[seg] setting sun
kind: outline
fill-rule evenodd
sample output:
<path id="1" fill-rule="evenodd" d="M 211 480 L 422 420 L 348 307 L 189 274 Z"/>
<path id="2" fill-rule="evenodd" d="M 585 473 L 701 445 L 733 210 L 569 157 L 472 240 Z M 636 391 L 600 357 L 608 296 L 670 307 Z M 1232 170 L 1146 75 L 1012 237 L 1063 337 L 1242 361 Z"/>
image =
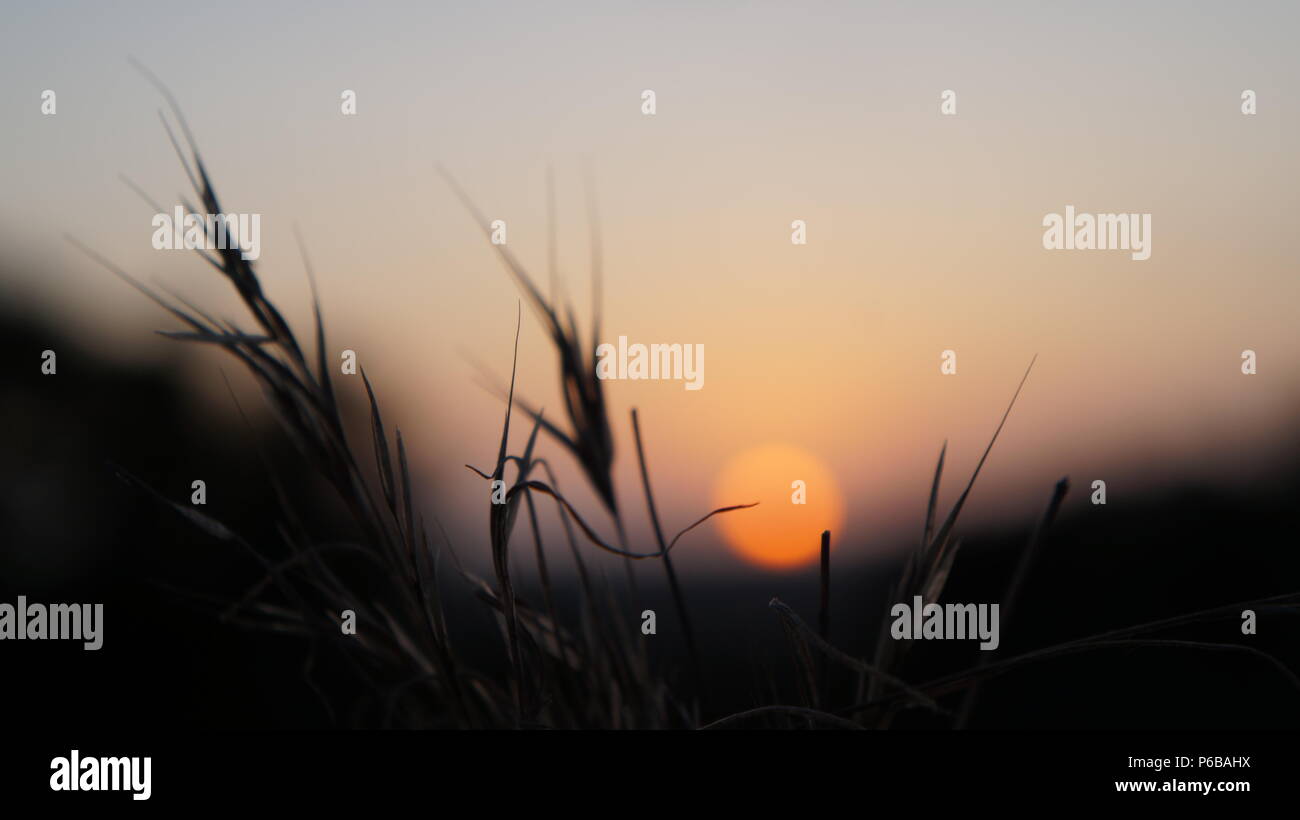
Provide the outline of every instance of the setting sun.
<path id="1" fill-rule="evenodd" d="M 715 480 L 714 499 L 720 505 L 758 501 L 760 506 L 719 518 L 719 526 L 729 546 L 750 563 L 774 570 L 798 567 L 815 559 L 820 550 L 820 533 L 827 529 L 838 534 L 844 519 L 844 502 L 836 480 L 823 461 L 803 449 L 783 444 L 772 444 L 744 451 L 730 460 Z"/>

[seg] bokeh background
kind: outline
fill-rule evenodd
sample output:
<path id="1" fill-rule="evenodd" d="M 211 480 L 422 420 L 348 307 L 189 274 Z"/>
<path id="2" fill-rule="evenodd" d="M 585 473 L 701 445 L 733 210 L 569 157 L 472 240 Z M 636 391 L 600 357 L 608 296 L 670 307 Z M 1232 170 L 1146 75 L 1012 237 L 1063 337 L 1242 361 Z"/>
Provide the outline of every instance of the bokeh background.
<path id="1" fill-rule="evenodd" d="M 178 97 L 228 210 L 262 214 L 262 282 L 296 327 L 309 328 L 309 291 L 293 228 L 301 230 L 317 273 L 333 359 L 353 348 L 407 442 L 423 497 L 470 562 L 487 562 L 483 484 L 461 465 L 491 466 L 503 404 L 476 383 L 480 365 L 508 379 L 519 295 L 485 238 L 435 170 L 439 162 L 456 175 L 489 219 L 506 220 L 511 250 L 548 284 L 548 173 L 555 177 L 558 275 L 590 327 L 588 178 L 595 190 L 604 258 L 604 338 L 705 345 L 706 389 L 686 392 L 678 382 L 608 382 L 618 453 L 615 476 L 634 540 L 648 539 L 627 417 L 641 410 L 661 514 L 673 531 L 722 501 L 788 505 L 788 479 L 755 498 L 719 498 L 726 466 L 757 447 L 795 446 L 818 462 L 844 503 L 834 540 L 836 565 L 861 585 L 837 603 L 846 644 L 869 645 L 895 560 L 917 540 L 937 451 L 949 442 L 943 509 L 956 498 L 1031 358 L 1038 362 L 963 514 L 973 548 L 967 572 L 998 578 L 998 548 L 1019 545 L 1061 476 L 1071 476 L 1061 568 L 1050 626 L 1063 629 L 1070 599 L 1099 626 L 1286 589 L 1296 567 L 1282 513 L 1293 504 L 1300 361 L 1294 326 L 1300 299 L 1293 222 L 1299 199 L 1294 4 L 1096 3 L 1070 9 L 1037 3 L 808 3 L 314 4 L 312 8 L 233 2 L 208 10 L 165 3 L 53 3 L 10 8 L 0 39 L 0 299 L 5 328 L 3 490 L 6 592 L 94 590 L 112 576 L 128 601 L 143 581 L 222 587 L 211 567 L 238 565 L 114 481 L 109 460 L 183 499 L 193 478 L 208 479 L 211 512 L 261 528 L 275 517 L 252 442 L 277 447 L 259 398 L 229 361 L 153 335 L 174 321 L 64 241 L 70 234 L 145 281 L 163 283 L 216 312 L 242 317 L 228 288 L 193 255 L 150 248 L 152 210 L 122 180 L 123 175 L 169 208 L 187 184 L 157 114 L 163 98 L 127 61 L 133 56 L 159 75 Z M 718 635 L 769 622 L 767 597 L 812 594 L 806 568 L 775 570 L 744 559 L 710 523 L 677 553 Z M 222 658 L 224 673 L 195 662 L 168 693 L 190 719 L 204 721 L 199 685 L 264 686 L 277 656 L 235 667 L 215 647 L 252 645 L 199 619 L 177 627 L 177 610 L 138 612 L 142 631 L 172 618 L 166 644 Z M 1151 212 L 1153 254 L 1043 251 L 1041 218 L 1068 205 L 1085 212 Z M 561 411 L 555 356 L 537 319 L 524 309 L 518 391 L 557 418 Z M 580 474 L 553 444 L 544 444 L 566 488 L 602 524 Z M 253 722 L 288 714 L 278 688 Z M 58 350 L 59 376 L 40 377 L 39 352 Z M 958 376 L 939 375 L 939 352 L 957 350 Z M 1091 480 L 1107 480 L 1108 505 L 1088 504 Z M 793 219 L 808 222 L 808 245 L 789 243 Z M 957 91 L 957 116 L 939 115 L 943 90 Z M 1240 354 L 1257 350 L 1259 374 L 1242 376 Z M 343 89 L 357 92 L 357 116 L 339 113 Z M 1257 92 L 1258 114 L 1241 115 L 1242 90 Z M 42 90 L 57 92 L 57 115 L 41 115 Z M 223 371 L 252 421 L 250 432 L 235 410 Z M 642 90 L 656 91 L 657 114 L 641 114 Z M 343 380 L 362 421 L 361 384 Z M 324 497 L 314 504 L 324 523 L 338 513 Z"/>

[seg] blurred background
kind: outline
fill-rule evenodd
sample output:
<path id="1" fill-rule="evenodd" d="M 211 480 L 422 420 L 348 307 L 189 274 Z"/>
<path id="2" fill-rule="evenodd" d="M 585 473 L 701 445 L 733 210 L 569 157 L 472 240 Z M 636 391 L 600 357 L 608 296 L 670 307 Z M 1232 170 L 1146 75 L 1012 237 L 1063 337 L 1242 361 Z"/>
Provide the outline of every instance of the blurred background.
<path id="1" fill-rule="evenodd" d="M 1056 479 L 1069 475 L 1073 489 L 1027 594 L 1022 631 L 1004 636 L 1006 650 L 1294 588 L 1300 350 L 1294 331 L 1300 296 L 1292 222 L 1297 204 L 1295 6 L 1098 3 L 1070 10 L 1009 2 L 992 11 L 955 3 L 671 4 L 319 4 L 303 10 L 233 2 L 209 11 L 165 4 L 53 4 L 11 9 L 1 37 L 0 324 L 7 364 L 0 372 L 2 599 L 104 600 L 109 617 L 104 652 L 0 643 L 23 674 L 4 683 L 16 697 L 68 704 L 92 681 L 103 701 L 133 709 L 31 710 L 26 718 L 230 725 L 326 725 L 335 720 L 303 683 L 303 659 L 274 638 L 218 625 L 188 604 L 196 591 L 219 597 L 257 579 L 255 569 L 114 477 L 115 464 L 178 501 L 197 477 L 208 482 L 209 511 L 252 537 L 273 538 L 277 514 L 259 451 L 291 478 L 322 534 L 346 525 L 343 509 L 297 465 L 245 375 L 221 356 L 156 336 L 176 322 L 64 240 L 70 234 L 142 280 L 172 288 L 214 313 L 244 319 L 232 292 L 194 254 L 151 249 L 153 209 L 123 182 L 124 176 L 170 210 L 188 185 L 156 112 L 165 102 L 127 57 L 158 73 L 179 99 L 227 211 L 262 214 L 261 281 L 301 334 L 310 327 L 310 295 L 295 225 L 315 265 L 333 360 L 353 349 L 407 443 L 423 509 L 440 520 L 468 565 L 487 567 L 484 484 L 462 466 L 492 467 L 504 405 L 478 384 L 480 368 L 508 381 L 519 295 L 481 231 L 435 171 L 449 168 L 488 218 L 506 220 L 509 249 L 549 288 L 547 173 L 556 179 L 557 272 L 586 332 L 591 327 L 589 177 L 594 189 L 604 260 L 602 339 L 705 345 L 705 389 L 670 381 L 606 382 L 616 445 L 615 479 L 634 543 L 650 544 L 627 414 L 639 407 L 660 514 L 672 533 L 719 504 L 762 501 L 749 520 L 705 524 L 674 555 L 720 668 L 713 706 L 745 705 L 768 667 L 779 678 L 789 660 L 766 602 L 774 593 L 811 615 L 817 533 L 834 530 L 836 642 L 867 655 L 899 558 L 918 541 L 937 452 L 948 441 L 942 511 L 956 499 L 1033 355 L 1037 363 L 965 509 L 952 600 L 995 600 Z M 1297 725 L 1296 699 L 1256 665 L 1143 655 L 1047 671 L 1019 698 L 1015 679 L 987 693 L 988 724 Z M 1153 254 L 1043 251 L 1041 219 L 1070 205 L 1082 212 L 1152 213 Z M 558 421 L 563 411 L 555 355 L 537 318 L 524 308 L 517 391 Z M 613 532 L 572 459 L 543 440 L 562 485 L 602 532 Z M 1103 690 L 1122 669 L 1129 699 L 1041 699 L 1038 688 Z M 489 664 L 501 660 L 487 621 L 466 626 Z M 339 381 L 356 422 L 366 421 L 360 379 Z M 804 531 L 808 550 L 788 557 L 771 533 Z M 1258 637 L 1296 654 L 1280 615 Z M 809 505 L 790 505 L 791 481 L 807 481 Z M 958 375 L 940 375 L 939 354 L 957 351 Z M 658 572 L 628 610 L 654 604 Z M 957 116 L 939 115 L 943 90 L 957 92 Z M 44 349 L 58 352 L 58 375 L 39 373 Z M 1241 374 L 1242 350 L 1258 352 L 1258 375 Z M 1088 503 L 1095 479 L 1107 481 L 1107 505 Z M 794 219 L 807 222 L 808 245 L 790 244 Z M 1257 93 L 1258 114 L 1241 115 L 1242 90 Z M 541 504 L 547 536 L 562 537 L 552 509 Z M 356 91 L 356 116 L 340 113 L 342 91 Z M 1235 687 L 1258 687 L 1250 703 L 1230 700 Z M 674 652 L 674 630 L 661 628 L 660 652 Z M 56 92 L 57 114 L 41 112 L 44 90 Z M 656 114 L 641 114 L 645 89 L 656 92 Z"/>

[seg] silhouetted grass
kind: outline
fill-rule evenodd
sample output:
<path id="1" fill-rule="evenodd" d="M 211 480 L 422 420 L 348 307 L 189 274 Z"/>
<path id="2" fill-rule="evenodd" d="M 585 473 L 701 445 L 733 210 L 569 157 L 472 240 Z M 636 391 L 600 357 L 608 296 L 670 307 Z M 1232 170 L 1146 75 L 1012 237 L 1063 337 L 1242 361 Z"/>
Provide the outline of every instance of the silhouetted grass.
<path id="1" fill-rule="evenodd" d="M 242 547 L 263 567 L 265 578 L 222 608 L 224 618 L 296 635 L 338 651 L 385 705 L 385 719 L 405 726 L 666 728 L 702 726 L 698 702 L 704 673 L 682 584 L 670 555 L 680 538 L 713 516 L 754 506 L 746 503 L 713 510 L 666 540 L 654 499 L 639 415 L 633 409 L 631 420 L 642 484 L 657 547 L 643 551 L 630 548 L 613 477 L 614 437 L 594 352 L 600 336 L 600 254 L 598 238 L 593 245 L 594 323 L 586 339 L 579 332 L 574 308 L 548 300 L 505 246 L 493 246 L 555 346 L 568 430 L 515 397 L 520 316 L 516 318 L 515 350 L 500 437 L 490 472 L 471 468 L 488 483 L 491 584 L 468 571 L 449 542 L 435 548 L 424 517 L 414 508 L 406 448 L 399 428 L 389 437 L 375 388 L 364 372 L 376 480 L 370 478 L 350 440 L 327 364 L 325 326 L 305 247 L 302 255 L 312 286 L 315 355 L 310 357 L 237 248 L 199 255 L 233 286 L 250 316 L 252 331 L 213 316 L 178 297 L 166 298 L 79 243 L 84 251 L 167 310 L 188 329 L 161 333 L 171 339 L 216 346 L 235 358 L 261 386 L 285 434 L 345 504 L 358 532 L 356 541 L 307 543 L 297 527 L 281 529 L 288 558 L 278 560 L 210 516 L 169 500 L 123 470 L 123 479 L 150 493 L 212 537 Z M 1236 652 L 1262 658 L 1299 689 L 1300 680 L 1278 659 L 1247 646 L 1145 637 L 1175 627 L 1260 606 L 1300 606 L 1299 592 L 1126 628 L 993 661 L 922 683 L 908 682 L 905 672 L 911 641 L 892 641 L 885 617 L 872 663 L 854 657 L 830 643 L 830 531 L 822 532 L 818 630 L 812 630 L 789 606 L 774 598 L 770 602 L 790 640 L 804 705 L 773 703 L 712 721 L 702 728 L 744 725 L 756 720 L 787 727 L 885 728 L 903 707 L 950 715 L 937 699 L 964 691 L 956 725 L 970 717 L 980 682 L 1051 658 L 1118 647 Z M 658 560 L 664 568 L 687 648 L 691 684 L 684 685 L 674 669 L 651 665 L 610 585 L 595 576 L 578 549 L 578 533 L 593 545 L 626 561 Z M 955 529 L 964 505 L 1033 367 L 1032 360 L 955 506 L 937 527 L 937 501 L 947 444 L 936 465 L 920 543 L 907 559 L 890 600 L 940 602 L 960 548 Z M 442 595 L 444 554 L 456 565 L 456 575 L 497 620 L 508 665 L 505 681 L 472 667 L 454 646 Z M 563 624 L 533 496 L 551 498 L 564 527 L 580 598 L 576 623 Z M 550 465 L 535 452 L 543 431 L 577 462 L 615 528 L 615 538 L 605 538 L 562 494 Z M 213 185 L 172 95 L 158 84 L 185 139 L 184 150 L 165 116 L 167 131 L 206 213 L 223 212 Z M 526 504 L 542 600 L 532 603 L 519 595 L 509 549 L 521 503 Z M 1062 479 L 1006 590 L 1004 616 L 1010 613 L 1068 487 Z M 829 676 L 836 665 L 858 676 L 856 694 L 849 703 L 830 704 Z M 533 422 L 522 451 L 512 455 L 511 418 L 518 403 Z M 342 636 L 337 613 L 349 609 L 373 628 Z M 476 221 L 486 230 L 487 221 L 446 171 L 442 172 Z M 285 519 L 305 515 L 280 494 Z"/>

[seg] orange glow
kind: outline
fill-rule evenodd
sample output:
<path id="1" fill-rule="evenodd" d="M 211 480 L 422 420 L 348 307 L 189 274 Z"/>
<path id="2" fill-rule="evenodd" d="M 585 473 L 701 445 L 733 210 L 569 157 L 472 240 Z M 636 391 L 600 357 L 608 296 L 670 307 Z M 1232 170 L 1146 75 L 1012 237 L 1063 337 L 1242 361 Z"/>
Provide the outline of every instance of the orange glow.
<path id="1" fill-rule="evenodd" d="M 718 506 L 759 501 L 758 507 L 725 515 L 717 520 L 729 547 L 750 563 L 770 569 L 787 569 L 800 566 L 816 559 L 820 549 L 820 533 L 829 528 L 835 536 L 841 528 L 844 518 L 844 503 L 837 481 L 822 461 L 803 449 L 782 444 L 771 444 L 745 451 L 730 460 L 714 482 L 714 499 Z M 795 481 L 803 481 L 804 504 L 794 502 L 799 489 L 794 486 Z"/>

